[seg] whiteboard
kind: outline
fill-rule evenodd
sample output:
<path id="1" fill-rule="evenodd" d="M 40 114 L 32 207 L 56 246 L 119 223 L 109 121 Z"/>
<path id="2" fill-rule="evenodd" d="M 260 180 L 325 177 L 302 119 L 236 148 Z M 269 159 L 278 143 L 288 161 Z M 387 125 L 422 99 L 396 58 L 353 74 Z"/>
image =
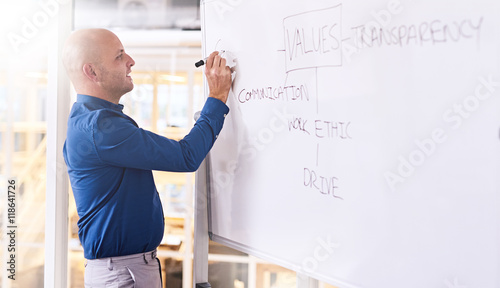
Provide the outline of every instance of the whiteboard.
<path id="1" fill-rule="evenodd" d="M 500 288 L 500 44 L 500 2 L 495 0 L 463 1 L 376 1 L 218 0 L 202 2 L 203 49 L 206 56 L 213 50 L 225 51 L 224 56 L 234 65 L 235 77 L 228 104 L 231 110 L 210 156 L 209 226 L 212 239 L 298 272 L 340 287 L 447 288 Z"/>

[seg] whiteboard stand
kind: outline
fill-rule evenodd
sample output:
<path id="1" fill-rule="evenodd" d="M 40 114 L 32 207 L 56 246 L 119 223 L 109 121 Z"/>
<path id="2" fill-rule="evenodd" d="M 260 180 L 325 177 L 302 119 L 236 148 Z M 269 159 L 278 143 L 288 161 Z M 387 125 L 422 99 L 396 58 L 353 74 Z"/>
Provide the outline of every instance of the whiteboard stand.
<path id="1" fill-rule="evenodd" d="M 297 288 L 319 288 L 319 281 L 313 278 L 297 273 Z"/>
<path id="2" fill-rule="evenodd" d="M 208 174 L 207 164 L 209 160 L 209 156 L 207 156 L 200 166 L 196 173 L 195 186 L 194 221 L 194 238 L 193 257 L 194 255 L 193 264 L 193 288 L 207 288 L 211 287 L 208 281 L 208 253 L 209 243 L 208 220 L 207 189 L 208 182 L 207 172 Z"/>

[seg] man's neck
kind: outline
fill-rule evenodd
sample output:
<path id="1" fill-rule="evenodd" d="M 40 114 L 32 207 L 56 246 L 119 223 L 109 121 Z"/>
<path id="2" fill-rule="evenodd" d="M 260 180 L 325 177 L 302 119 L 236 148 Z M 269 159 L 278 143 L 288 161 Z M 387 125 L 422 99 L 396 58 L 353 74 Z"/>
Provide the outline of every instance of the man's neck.
<path id="1" fill-rule="evenodd" d="M 120 101 L 121 96 L 117 96 L 115 97 L 111 96 L 107 93 L 102 92 L 98 91 L 82 90 L 76 92 L 79 94 L 87 95 L 91 96 L 110 102 L 115 104 L 119 104 L 119 99 Z"/>

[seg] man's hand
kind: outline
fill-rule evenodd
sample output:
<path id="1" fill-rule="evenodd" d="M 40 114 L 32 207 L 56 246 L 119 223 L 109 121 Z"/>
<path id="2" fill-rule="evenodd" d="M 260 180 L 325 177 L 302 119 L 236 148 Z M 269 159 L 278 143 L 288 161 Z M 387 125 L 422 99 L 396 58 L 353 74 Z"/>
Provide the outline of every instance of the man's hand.
<path id="1" fill-rule="evenodd" d="M 209 96 L 220 100 L 225 103 L 226 103 L 231 85 L 231 73 L 230 69 L 226 64 L 226 59 L 222 58 L 217 51 L 212 52 L 206 61 L 205 66 L 205 75 L 206 75 L 209 87 Z"/>

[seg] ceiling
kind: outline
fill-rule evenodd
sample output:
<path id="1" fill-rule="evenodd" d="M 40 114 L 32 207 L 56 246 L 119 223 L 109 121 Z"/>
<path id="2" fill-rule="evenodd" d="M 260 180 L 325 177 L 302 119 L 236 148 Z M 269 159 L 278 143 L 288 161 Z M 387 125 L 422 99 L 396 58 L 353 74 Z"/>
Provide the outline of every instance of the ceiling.
<path id="1" fill-rule="evenodd" d="M 75 29 L 95 27 L 105 28 L 142 29 L 199 29 L 199 4 L 200 0 L 75 0 Z"/>

